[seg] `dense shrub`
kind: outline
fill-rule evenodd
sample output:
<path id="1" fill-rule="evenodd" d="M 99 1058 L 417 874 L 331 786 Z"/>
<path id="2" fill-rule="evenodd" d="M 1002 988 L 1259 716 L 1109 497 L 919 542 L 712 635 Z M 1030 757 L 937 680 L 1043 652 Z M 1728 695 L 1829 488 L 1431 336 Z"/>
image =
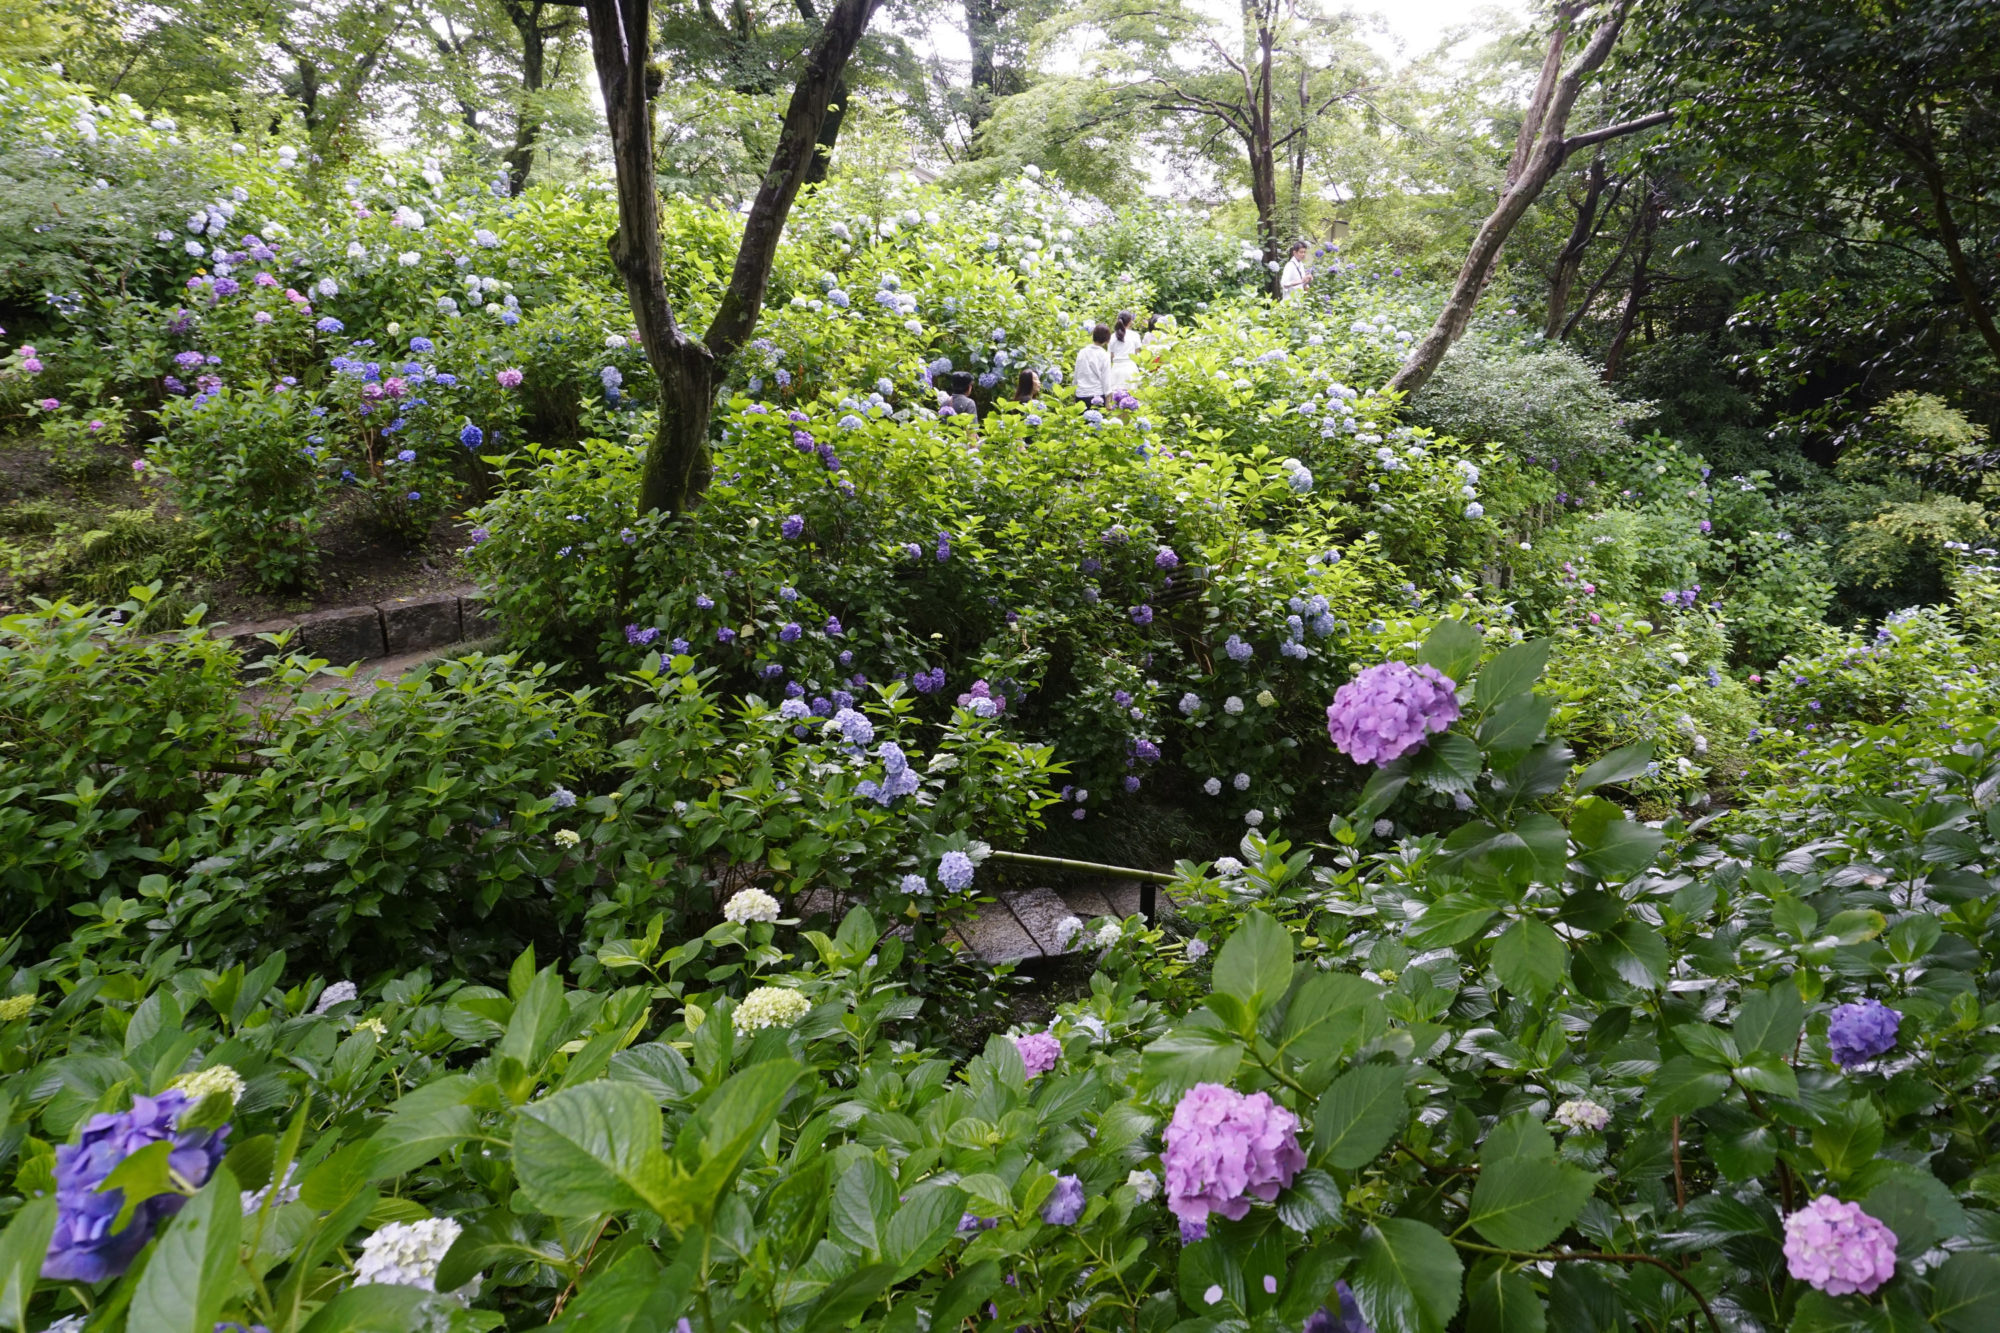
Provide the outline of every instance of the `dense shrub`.
<path id="1" fill-rule="evenodd" d="M 161 434 L 153 452 L 156 469 L 181 509 L 192 516 L 221 559 L 244 566 L 261 586 L 283 590 L 313 583 L 318 551 L 312 537 L 321 501 L 321 465 L 315 453 L 325 442 L 319 422 L 326 411 L 313 391 L 282 383 L 261 387 L 220 388 L 171 401 L 160 411 Z"/>

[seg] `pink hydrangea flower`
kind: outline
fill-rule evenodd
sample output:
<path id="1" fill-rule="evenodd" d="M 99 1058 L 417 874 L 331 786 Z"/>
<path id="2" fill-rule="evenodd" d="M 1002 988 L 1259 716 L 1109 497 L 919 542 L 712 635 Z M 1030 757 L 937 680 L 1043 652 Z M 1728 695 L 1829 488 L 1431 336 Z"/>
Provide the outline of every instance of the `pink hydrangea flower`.
<path id="1" fill-rule="evenodd" d="M 59 399 L 51 398 L 46 398 L 41 400 L 39 405 L 43 410 L 52 412 L 59 409 L 60 405 Z"/>
<path id="2" fill-rule="evenodd" d="M 1337 747 L 1358 763 L 1387 764 L 1421 747 L 1429 735 L 1445 731 L 1461 715 L 1453 681 L 1428 665 L 1411 666 L 1402 662 L 1390 662 L 1366 669 L 1339 690 L 1327 710 L 1329 736 Z"/>
<path id="3" fill-rule="evenodd" d="M 31 374 L 38 373 L 43 370 L 43 363 L 37 358 L 31 356 L 24 359 L 22 365 L 24 371 Z"/>
<path id="4" fill-rule="evenodd" d="M 1195 1085 L 1180 1099 L 1164 1137 L 1163 1165 L 1169 1208 L 1185 1223 L 1204 1224 L 1211 1211 L 1236 1221 L 1248 1213 L 1251 1198 L 1272 1202 L 1307 1163 L 1297 1139 L 1298 1117 L 1262 1092 L 1245 1095 L 1220 1084 L 1204 1083 Z"/>
<path id="5" fill-rule="evenodd" d="M 523 380 L 523 374 L 519 369 L 509 368 L 498 372 L 496 378 L 498 383 L 501 387 L 511 389 L 519 387 Z"/>
<path id="6" fill-rule="evenodd" d="M 1061 1058 L 1062 1050 L 1060 1043 L 1055 1037 L 1047 1033 L 1036 1033 L 1012 1038 L 1027 1071 L 1027 1077 L 1031 1079 L 1054 1068 Z"/>
<path id="7" fill-rule="evenodd" d="M 1864 1212 L 1859 1205 L 1822 1195 L 1785 1219 L 1784 1253 L 1790 1275 L 1830 1295 L 1871 1294 L 1895 1274 L 1897 1237 L 1883 1223 Z"/>

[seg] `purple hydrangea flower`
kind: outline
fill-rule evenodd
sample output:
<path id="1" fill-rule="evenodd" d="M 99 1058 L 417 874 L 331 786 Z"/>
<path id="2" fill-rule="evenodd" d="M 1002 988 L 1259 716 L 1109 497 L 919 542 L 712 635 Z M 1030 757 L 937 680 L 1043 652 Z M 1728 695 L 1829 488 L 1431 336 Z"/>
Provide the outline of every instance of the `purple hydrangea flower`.
<path id="1" fill-rule="evenodd" d="M 736 631 L 732 628 L 726 626 L 717 629 L 716 636 L 719 643 L 730 643 L 737 637 Z"/>
<path id="2" fill-rule="evenodd" d="M 511 389 L 519 387 L 523 381 L 523 372 L 518 369 L 509 368 L 499 371 L 496 375 L 496 381 L 501 387 Z"/>
<path id="3" fill-rule="evenodd" d="M 788 622 L 780 628 L 779 637 L 781 642 L 790 643 L 795 641 L 802 635 L 802 626 L 796 622 Z"/>
<path id="4" fill-rule="evenodd" d="M 1211 1212 L 1237 1221 L 1247 1214 L 1251 1198 L 1272 1202 L 1307 1163 L 1297 1139 L 1298 1117 L 1262 1092 L 1246 1095 L 1220 1084 L 1201 1082 L 1182 1096 L 1164 1136 L 1163 1166 L 1169 1207 L 1179 1219 L 1204 1223 Z"/>
<path id="5" fill-rule="evenodd" d="M 1133 743 L 1133 753 L 1138 759 L 1147 763 L 1153 763 L 1159 760 L 1161 753 L 1156 743 L 1148 739 L 1142 738 Z"/>
<path id="6" fill-rule="evenodd" d="M 661 631 L 655 627 L 642 627 L 636 624 L 628 624 L 624 631 L 628 644 L 641 647 L 649 645 L 657 638 Z"/>
<path id="7" fill-rule="evenodd" d="M 1205 1240 L 1207 1236 L 1207 1226 L 1205 1218 L 1201 1220 L 1190 1220 L 1186 1218 L 1179 1218 L 1180 1237 L 1183 1245 L 1190 1245 Z"/>
<path id="8" fill-rule="evenodd" d="M 87 1122 L 77 1143 L 57 1147 L 55 1169 L 58 1215 L 41 1274 L 49 1280 L 95 1283 L 122 1274 L 162 1221 L 180 1210 L 188 1196 L 172 1191 L 140 1202 L 124 1230 L 115 1232 L 111 1228 L 124 1203 L 123 1190 L 99 1191 L 104 1180 L 121 1161 L 156 1141 L 171 1141 L 169 1167 L 189 1188 L 200 1188 L 223 1157 L 229 1126 L 211 1130 L 177 1128 L 176 1120 L 189 1107 L 185 1092 L 171 1090 L 154 1097 L 136 1096 L 129 1111 L 96 1114 Z"/>
<path id="9" fill-rule="evenodd" d="M 1042 1032 L 1012 1038 L 1025 1066 L 1028 1078 L 1032 1079 L 1055 1068 L 1062 1055 L 1061 1043 L 1049 1033 Z"/>
<path id="10" fill-rule="evenodd" d="M 828 616 L 824 626 L 824 633 L 830 637 L 837 637 L 842 634 L 843 630 L 840 620 L 837 616 Z"/>
<path id="11" fill-rule="evenodd" d="M 1374 1333 L 1373 1328 L 1365 1320 L 1350 1286 L 1343 1280 L 1335 1283 L 1335 1291 L 1339 1307 L 1338 1314 L 1325 1307 L 1318 1308 L 1307 1320 L 1301 1333 Z"/>
<path id="12" fill-rule="evenodd" d="M 697 608 L 703 610 L 712 609 L 715 604 L 713 600 L 705 594 L 697 594 L 693 602 Z"/>
<path id="13" fill-rule="evenodd" d="M 975 872 L 974 864 L 966 854 L 960 851 L 949 851 L 941 858 L 937 874 L 938 881 L 947 889 L 953 891 L 963 891 L 971 886 Z"/>
<path id="14" fill-rule="evenodd" d="M 983 718 L 1004 715 L 1007 701 L 1006 695 L 995 692 L 985 679 L 976 680 L 967 692 L 958 696 L 958 706 L 970 709 Z M 990 706 L 984 708 L 980 706 L 982 702 Z"/>
<path id="15" fill-rule="evenodd" d="M 804 453 L 810 453 L 815 451 L 817 443 L 813 436 L 807 431 L 799 428 L 792 433 L 792 442 L 795 448 Z"/>
<path id="16" fill-rule="evenodd" d="M 802 515 L 792 514 L 781 521 L 780 530 L 782 537 L 788 540 L 796 540 L 802 535 L 805 525 Z"/>
<path id="17" fill-rule="evenodd" d="M 1786 1218 L 1784 1251 L 1790 1275 L 1829 1295 L 1871 1294 L 1895 1274 L 1897 1237 L 1882 1222 L 1864 1212 L 1859 1205 L 1822 1195 Z"/>
<path id="18" fill-rule="evenodd" d="M 1073 1226 L 1082 1216 L 1085 1206 L 1085 1191 L 1077 1175 L 1057 1176 L 1054 1190 L 1048 1197 L 1041 1212 L 1042 1220 L 1050 1226 Z"/>
<path id="19" fill-rule="evenodd" d="M 871 722 L 863 715 L 843 705 L 836 711 L 828 722 L 828 726 L 839 733 L 850 744 L 860 746 L 872 743 L 874 736 L 874 729 Z"/>
<path id="20" fill-rule="evenodd" d="M 1135 625 L 1144 626 L 1151 624 L 1154 616 L 1153 609 L 1147 604 L 1142 604 L 1131 608 L 1129 614 L 1132 621 Z"/>
<path id="21" fill-rule="evenodd" d="M 936 693 L 945 686 L 945 672 L 941 666 L 927 671 L 919 670 L 910 677 L 911 686 L 917 693 L 926 695 Z"/>
<path id="22" fill-rule="evenodd" d="M 936 559 L 940 562 L 944 562 L 949 559 L 951 551 L 950 537 L 948 533 L 941 532 L 938 536 L 936 548 Z"/>
<path id="23" fill-rule="evenodd" d="M 1844 1067 L 1851 1067 L 1879 1057 L 1895 1047 L 1901 1014 L 1871 997 L 1860 1001 L 1836 1007 L 1831 1014 L 1828 1030 L 1828 1039 L 1833 1059 Z"/>
<path id="24" fill-rule="evenodd" d="M 1141 781 L 1137 776 L 1127 775 L 1123 780 L 1124 790 L 1128 793 L 1137 793 L 1141 787 Z"/>
<path id="25" fill-rule="evenodd" d="M 1120 708 L 1126 708 L 1132 705 L 1133 696 L 1127 691 L 1121 689 L 1114 692 L 1113 697 L 1114 704 Z"/>
<path id="26" fill-rule="evenodd" d="M 1421 746 L 1429 735 L 1445 731 L 1461 715 L 1453 681 L 1428 665 L 1411 666 L 1401 662 L 1391 662 L 1368 668 L 1339 690 L 1327 710 L 1329 736 L 1337 747 L 1358 763 L 1387 764 Z"/>
<path id="27" fill-rule="evenodd" d="M 1172 570 L 1178 567 L 1180 561 L 1178 555 L 1171 547 L 1162 546 L 1157 549 L 1154 562 L 1157 568 L 1164 570 Z"/>

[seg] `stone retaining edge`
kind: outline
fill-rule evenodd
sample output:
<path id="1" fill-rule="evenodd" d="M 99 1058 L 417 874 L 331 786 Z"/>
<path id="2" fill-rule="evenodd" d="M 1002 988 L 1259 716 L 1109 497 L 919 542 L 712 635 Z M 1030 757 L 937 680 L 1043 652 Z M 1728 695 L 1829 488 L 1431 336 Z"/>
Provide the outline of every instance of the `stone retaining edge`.
<path id="1" fill-rule="evenodd" d="M 388 599 L 379 603 L 321 610 L 299 616 L 211 627 L 210 637 L 231 642 L 246 663 L 262 660 L 275 652 L 273 646 L 256 638 L 260 634 L 294 630 L 293 649 L 341 665 L 445 646 L 494 634 L 499 629 L 475 586 L 469 584 L 438 592 Z"/>

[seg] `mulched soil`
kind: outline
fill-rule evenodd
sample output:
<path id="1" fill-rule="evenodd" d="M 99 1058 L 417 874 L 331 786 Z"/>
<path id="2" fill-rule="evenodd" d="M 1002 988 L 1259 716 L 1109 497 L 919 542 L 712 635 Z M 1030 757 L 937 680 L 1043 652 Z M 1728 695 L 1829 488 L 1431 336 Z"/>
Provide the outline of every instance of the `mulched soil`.
<path id="1" fill-rule="evenodd" d="M 277 594 L 255 589 L 234 571 L 202 580 L 209 623 L 261 621 L 447 589 L 467 582 L 461 554 L 471 525 L 452 519 L 441 520 L 420 544 L 411 545 L 378 532 L 368 523 L 357 496 L 335 493 L 321 518 L 319 586 L 301 592 Z M 76 482 L 56 474 L 34 435 L 0 440 L 0 509 L 28 500 L 46 499 L 78 512 L 153 508 L 161 523 L 180 521 L 176 507 L 155 487 L 142 485 L 131 472 L 131 453 L 107 447 L 101 451 L 101 462 L 89 478 Z M 10 610 L 26 598 L 0 579 L 0 611 Z"/>

